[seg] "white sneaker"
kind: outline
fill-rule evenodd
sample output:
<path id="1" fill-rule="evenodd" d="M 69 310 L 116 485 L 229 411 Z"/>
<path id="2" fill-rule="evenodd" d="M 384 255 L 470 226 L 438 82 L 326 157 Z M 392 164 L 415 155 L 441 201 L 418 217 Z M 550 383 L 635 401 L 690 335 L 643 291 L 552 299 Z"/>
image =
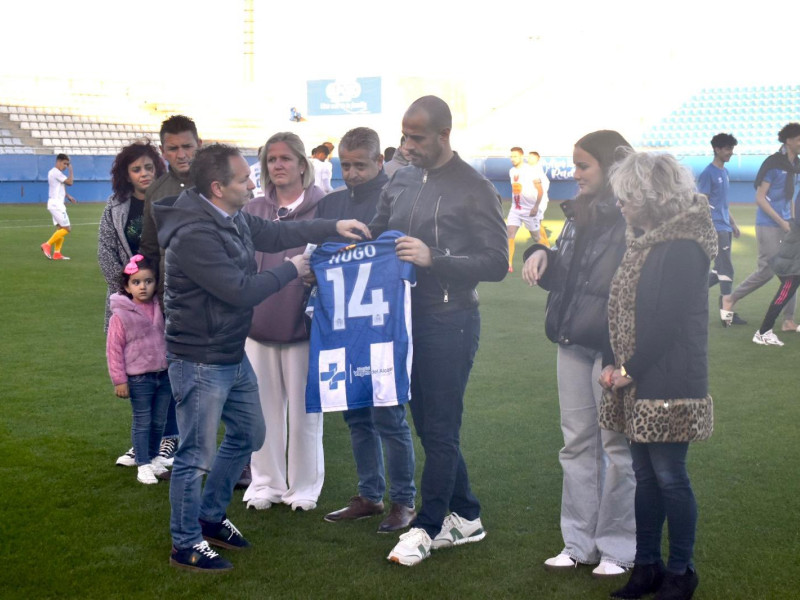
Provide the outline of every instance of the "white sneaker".
<path id="1" fill-rule="evenodd" d="M 168 471 L 168 469 L 159 461 L 158 456 L 151 461 L 150 466 L 155 476 L 159 476 Z"/>
<path id="2" fill-rule="evenodd" d="M 783 346 L 784 344 L 774 333 L 771 329 L 770 330 L 762 334 L 757 330 L 755 333 L 752 341 L 757 344 L 762 345 L 770 345 Z"/>
<path id="3" fill-rule="evenodd" d="M 173 465 L 173 458 L 164 458 L 163 456 L 157 455 L 151 462 L 154 466 L 154 470 L 156 465 L 165 470 Z"/>
<path id="4" fill-rule="evenodd" d="M 297 501 L 290 504 L 292 511 L 308 512 L 309 511 L 315 510 L 317 506 L 316 502 L 310 501 Z"/>
<path id="5" fill-rule="evenodd" d="M 430 556 L 430 551 L 432 542 L 429 536 L 425 530 L 420 528 L 413 528 L 401 535 L 397 544 L 387 557 L 388 560 L 406 566 L 414 566 Z"/>
<path id="6" fill-rule="evenodd" d="M 146 464 L 138 467 L 137 480 L 142 483 L 148 485 L 157 484 L 158 480 L 154 472 L 151 464 Z"/>
<path id="7" fill-rule="evenodd" d="M 127 452 L 119 457 L 116 461 L 116 465 L 120 466 L 131 467 L 136 466 L 135 455 L 133 447 L 131 447 Z"/>
<path id="8" fill-rule="evenodd" d="M 480 541 L 486 536 L 486 532 L 482 525 L 480 518 L 470 521 L 463 518 L 453 512 L 446 516 L 443 522 L 442 529 L 432 542 L 432 549 L 439 549 L 469 543 Z"/>
<path id="9" fill-rule="evenodd" d="M 627 573 L 629 569 L 621 566 L 615 563 L 604 560 L 602 560 L 599 564 L 592 572 L 593 576 L 598 577 L 611 577 L 621 575 Z"/>
<path id="10" fill-rule="evenodd" d="M 544 561 L 544 565 L 547 570 L 563 570 L 577 567 L 579 563 L 569 555 L 563 552 Z"/>
<path id="11" fill-rule="evenodd" d="M 247 509 L 264 510 L 271 508 L 273 504 L 270 500 L 257 498 L 258 499 L 252 499 L 248 501 L 246 507 Z"/>

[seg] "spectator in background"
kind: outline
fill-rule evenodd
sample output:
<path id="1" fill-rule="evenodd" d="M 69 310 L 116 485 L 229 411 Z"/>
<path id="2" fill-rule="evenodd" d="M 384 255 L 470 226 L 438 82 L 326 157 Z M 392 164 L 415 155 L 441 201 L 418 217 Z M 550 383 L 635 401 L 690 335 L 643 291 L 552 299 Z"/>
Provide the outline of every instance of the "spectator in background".
<path id="1" fill-rule="evenodd" d="M 391 146 L 384 148 L 383 157 L 383 161 L 386 162 L 391 161 L 393 157 L 396 150 L 396 148 Z"/>
<path id="2" fill-rule="evenodd" d="M 305 393 L 309 356 L 309 337 L 304 318 L 304 312 L 307 288 L 300 279 L 295 279 L 255 307 L 244 349 L 258 379 L 260 404 L 266 428 L 266 440 L 262 447 L 253 452 L 251 462 L 252 480 L 243 497 L 248 507 L 260 510 L 267 509 L 276 503 L 285 503 L 295 510 L 309 511 L 315 508 L 324 481 L 323 426 L 323 413 L 305 413 Z M 264 145 L 260 158 L 264 196 L 254 199 L 243 211 L 271 222 L 295 222 L 306 221 L 315 217 L 317 206 L 324 194 L 314 183 L 314 171 L 309 164 L 302 141 L 295 133 L 283 132 L 271 136 Z M 278 268 L 288 260 L 301 255 L 305 247 L 292 247 L 276 253 L 256 252 L 255 257 L 258 273 Z"/>
<path id="3" fill-rule="evenodd" d="M 732 238 L 738 238 L 741 234 L 730 211 L 728 195 L 729 185 L 729 174 L 725 166 L 732 156 L 738 142 L 732 134 L 720 133 L 711 138 L 714 159 L 699 176 L 697 183 L 697 190 L 708 197 L 714 226 L 718 236 L 718 253 L 714 262 L 714 267 L 709 274 L 709 287 L 720 284 L 720 316 L 723 326 L 747 324 L 737 314 L 722 310 L 722 297 L 731 294 L 734 271 L 731 258 Z"/>
<path id="4" fill-rule="evenodd" d="M 162 122 L 160 133 L 161 153 L 168 166 L 168 170 L 149 186 L 145 194 L 139 252 L 148 258 L 153 265 L 158 265 L 157 284 L 157 296 L 163 308 L 163 300 L 165 279 L 164 274 L 164 250 L 159 247 L 157 230 L 153 215 L 153 204 L 159 202 L 173 203 L 182 192 L 194 185 L 190 168 L 195 155 L 202 143 L 193 120 L 183 115 L 174 115 Z M 173 458 L 178 442 L 178 427 L 176 419 L 175 399 L 170 400 L 163 440 L 159 455 L 169 460 Z M 135 464 L 134 450 L 132 448 L 117 460 L 117 464 Z"/>
<path id="5" fill-rule="evenodd" d="M 598 414 L 602 391 L 598 381 L 602 366 L 602 353 L 608 346 L 608 297 L 611 280 L 625 251 L 625 222 L 608 181 L 608 174 L 619 148 L 630 149 L 630 145 L 617 131 L 601 130 L 586 135 L 576 142 L 573 153 L 578 194 L 575 199 L 560 204 L 567 218 L 555 246 L 549 249 L 537 243 L 526 251 L 522 277 L 530 285 L 537 285 L 549 292 L 545 324 L 546 336 L 558 346 L 557 374 L 561 423 L 564 445 L 559 454 L 563 475 L 561 526 L 564 548 L 559 554 L 546 560 L 545 567 L 551 570 L 571 570 L 579 564 L 599 564 L 592 572 L 599 577 L 621 575 L 632 566 L 635 551 L 634 502 L 635 485 L 628 442 L 623 434 L 599 429 Z"/>
<path id="6" fill-rule="evenodd" d="M 142 232 L 145 195 L 148 188 L 165 173 L 165 167 L 155 147 L 149 143 L 137 142 L 124 147 L 118 154 L 111 167 L 111 181 L 112 193 L 108 198 L 100 223 L 98 235 L 98 263 L 108 286 L 105 307 L 104 332 L 107 332 L 110 316 L 109 299 L 111 295 L 119 291 L 119 274 L 134 255 L 138 254 Z"/>
<path id="7" fill-rule="evenodd" d="M 392 177 L 397 170 L 410 164 L 403 147 L 405 140 L 405 136 L 402 136 L 400 144 L 397 148 L 392 158 L 387 160 L 384 164 L 384 171 L 388 177 Z"/>
<path id="8" fill-rule="evenodd" d="M 65 154 L 57 154 L 55 166 L 48 173 L 48 186 L 49 186 L 47 207 L 52 217 L 53 224 L 56 228 L 54 234 L 45 242 L 41 244 L 41 248 L 46 258 L 54 260 L 69 260 L 69 257 L 63 256 L 61 251 L 65 237 L 71 232 L 71 226 L 65 205 L 65 198 L 74 204 L 78 202 L 66 192 L 66 187 L 74 184 L 74 176 L 70 158 Z M 68 170 L 68 176 L 63 173 L 64 169 Z"/>
<path id="9" fill-rule="evenodd" d="M 330 193 L 333 189 L 331 184 L 332 174 L 332 167 L 331 163 L 327 161 L 330 151 L 326 145 L 320 145 L 313 150 L 311 160 L 313 175 L 315 183 L 325 194 Z"/>
<path id="10" fill-rule="evenodd" d="M 778 138 L 782 145 L 779 151 L 770 156 L 762 163 L 755 180 L 757 210 L 756 215 L 756 236 L 758 247 L 757 270 L 752 273 L 729 295 L 722 297 L 721 316 L 733 313 L 736 302 L 763 286 L 774 276 L 770 262 L 777 253 L 784 235 L 790 231 L 791 212 L 800 173 L 800 123 L 792 122 L 783 127 L 779 133 Z M 784 319 L 782 331 L 800 331 L 794 319 L 796 299 L 794 294 L 784 305 L 783 311 Z"/>
<path id="11" fill-rule="evenodd" d="M 168 170 L 149 187 L 145 195 L 142 233 L 140 243 L 140 251 L 154 263 L 159 265 L 160 269 L 158 295 L 163 307 L 164 280 L 163 276 L 164 254 L 158 243 L 157 232 L 152 214 L 152 204 L 169 197 L 175 199 L 186 189 L 194 185 L 191 176 L 190 167 L 196 152 L 202 145 L 202 141 L 199 137 L 195 123 L 192 119 L 183 115 L 174 115 L 162 122 L 160 130 L 160 147 L 162 155 L 168 166 Z"/>
<path id="12" fill-rule="evenodd" d="M 343 416 L 349 428 L 358 481 L 358 494 L 352 497 L 346 507 L 328 514 L 323 518 L 329 522 L 360 519 L 383 513 L 386 484 L 384 465 L 384 449 L 391 487 L 389 493 L 392 504 L 389 514 L 379 525 L 378 531 L 384 534 L 406 528 L 416 515 L 414 508 L 416 491 L 414 479 L 415 455 L 404 403 L 394 406 L 369 407 L 344 411 Z M 369 223 L 375 216 L 380 193 L 388 178 L 382 170 L 383 162 L 378 134 L 367 127 L 358 127 L 347 132 L 340 141 L 339 157 L 346 188 L 334 192 L 323 199 L 317 210 L 317 217 L 338 219 L 353 218 Z M 331 241 L 345 241 L 342 237 Z"/>
<path id="13" fill-rule="evenodd" d="M 532 167 L 538 165 L 540 158 L 540 154 L 535 151 L 530 151 L 528 155 L 527 164 Z"/>
<path id="14" fill-rule="evenodd" d="M 631 153 L 611 170 L 610 181 L 627 225 L 627 250 L 611 284 L 608 307 L 611 352 L 605 351 L 601 383 L 605 389 L 600 415 L 602 426 L 627 435 L 636 479 L 635 503 L 636 552 L 634 568 L 627 585 L 612 593 L 611 598 L 632 599 L 656 592 L 656 600 L 690 600 L 699 582 L 692 560 L 696 532 L 697 506 L 686 465 L 689 442 L 707 439 L 713 431 L 713 406 L 708 391 L 708 275 L 710 263 L 717 250 L 717 238 L 705 196 L 696 193 L 692 175 L 671 154 Z M 662 531 L 666 520 L 669 538 L 669 553 L 666 569 L 662 560 Z"/>

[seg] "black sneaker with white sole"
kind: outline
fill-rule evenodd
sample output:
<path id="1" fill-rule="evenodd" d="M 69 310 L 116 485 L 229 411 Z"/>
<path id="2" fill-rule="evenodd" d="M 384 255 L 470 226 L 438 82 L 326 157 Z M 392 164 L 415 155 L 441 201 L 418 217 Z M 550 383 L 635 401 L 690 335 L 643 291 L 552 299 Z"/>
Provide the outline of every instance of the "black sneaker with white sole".
<path id="1" fill-rule="evenodd" d="M 191 571 L 198 572 L 221 573 L 229 571 L 233 568 L 232 563 L 219 555 L 217 552 L 210 548 L 208 543 L 205 540 L 191 547 L 183 549 L 179 549 L 173 548 L 170 558 L 170 564 L 178 568 Z"/>
<path id="2" fill-rule="evenodd" d="M 226 517 L 221 523 L 211 523 L 199 518 L 203 537 L 209 544 L 223 548 L 236 550 L 249 548 L 250 544 L 242 535 L 238 529 L 232 524 L 230 520 Z"/>
<path id="3" fill-rule="evenodd" d="M 174 455 L 178 445 L 178 438 L 163 438 L 161 441 L 158 456 L 162 458 L 162 463 L 166 466 L 171 466 L 174 459 Z"/>

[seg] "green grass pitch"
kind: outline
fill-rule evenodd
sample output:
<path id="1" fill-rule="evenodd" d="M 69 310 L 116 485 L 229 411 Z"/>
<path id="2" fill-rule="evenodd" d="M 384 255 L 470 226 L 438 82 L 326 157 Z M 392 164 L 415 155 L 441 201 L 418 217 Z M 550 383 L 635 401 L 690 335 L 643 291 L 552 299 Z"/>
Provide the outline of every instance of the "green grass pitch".
<path id="1" fill-rule="evenodd" d="M 130 408 L 127 401 L 116 399 L 106 370 L 102 327 L 105 286 L 96 263 L 96 235 L 102 204 L 69 206 L 74 227 L 63 248 L 71 262 L 46 261 L 38 247 L 53 231 L 45 206 L 0 205 L 0 397 L 3 406 L 0 421 L 0 598 L 67 598 L 399 598 L 605 598 L 621 581 L 597 581 L 586 567 L 561 575 L 544 571 L 542 561 L 562 549 L 559 522 L 561 475 L 557 454 L 561 444 L 555 374 L 555 348 L 543 334 L 544 292 L 526 287 L 519 275 L 524 242 L 519 241 L 514 273 L 501 283 L 480 285 L 483 336 L 467 394 L 462 441 L 475 492 L 481 500 L 488 537 L 480 543 L 442 551 L 411 570 L 385 560 L 397 537 L 376 534 L 378 519 L 334 524 L 323 522 L 322 515 L 344 505 L 357 488 L 347 429 L 338 413 L 325 416 L 326 482 L 316 511 L 297 514 L 282 506 L 259 512 L 246 511 L 237 490 L 228 515 L 255 545 L 249 552 L 225 554 L 235 562 L 234 572 L 217 577 L 179 572 L 169 566 L 168 485 L 144 486 L 136 482 L 134 469 L 114 467 L 115 458 L 129 447 Z M 717 319 L 717 290 L 710 295 L 710 381 L 716 407 L 716 431 L 710 441 L 691 446 L 690 469 L 699 505 L 699 523 L 695 557 L 701 582 L 696 599 L 796 599 L 800 572 L 800 493 L 798 454 L 800 415 L 800 334 L 778 334 L 787 344 L 782 348 L 757 346 L 750 341 L 778 284 L 776 280 L 741 302 L 737 309 L 750 325 L 724 330 Z M 736 220 L 747 225 L 742 239 L 733 243 L 737 283 L 754 268 L 753 207 L 735 207 Z M 558 207 L 548 210 L 548 227 L 559 229 Z M 417 445 L 419 467 L 424 451 Z"/>

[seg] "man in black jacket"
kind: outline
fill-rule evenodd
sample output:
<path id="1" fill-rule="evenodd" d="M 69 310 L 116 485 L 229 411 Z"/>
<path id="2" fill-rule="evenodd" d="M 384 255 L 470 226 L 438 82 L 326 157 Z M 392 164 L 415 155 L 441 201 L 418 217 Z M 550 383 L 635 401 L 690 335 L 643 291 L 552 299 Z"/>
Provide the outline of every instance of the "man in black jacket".
<path id="1" fill-rule="evenodd" d="M 478 344 L 480 325 L 476 287 L 479 281 L 501 281 L 508 269 L 508 248 L 505 225 L 493 186 L 450 148 L 452 118 L 448 104 L 436 96 L 426 96 L 414 101 L 403 117 L 404 150 L 413 167 L 399 170 L 382 191 L 377 214 L 370 227 L 375 236 L 391 228 L 407 234 L 397 240 L 397 257 L 416 265 L 417 285 L 412 291 L 413 338 L 414 346 L 411 386 L 411 411 L 426 454 L 421 483 L 423 505 L 409 532 L 403 534 L 387 559 L 410 567 L 429 557 L 431 550 L 478 541 L 486 536 L 480 518 L 480 504 L 471 491 L 466 466 L 460 450 L 459 436 L 466 384 Z"/>
<path id="2" fill-rule="evenodd" d="M 243 549 L 250 545 L 225 515 L 236 481 L 253 452 L 263 444 L 265 431 L 256 378 L 244 352 L 244 342 L 250 327 L 253 307 L 297 277 L 309 274 L 308 259 L 300 254 L 276 268 L 258 273 L 253 251 L 275 252 L 338 235 L 360 240 L 359 231 L 368 236 L 367 227 L 356 221 L 313 220 L 289 222 L 269 222 L 241 211 L 250 198 L 254 185 L 249 177 L 251 169 L 237 148 L 217 144 L 198 150 L 190 171 L 196 187 L 183 192 L 173 204 L 153 204 L 160 246 L 165 248 L 165 288 L 166 334 L 170 380 L 177 405 L 180 444 L 176 452 L 170 489 L 172 549 L 170 562 L 177 567 L 195 571 L 218 572 L 231 569 L 233 565 L 210 548 L 209 544 L 229 549 Z M 225 424 L 225 434 L 217 452 L 217 434 L 221 419 Z M 203 488 L 202 477 L 208 475 Z"/>

